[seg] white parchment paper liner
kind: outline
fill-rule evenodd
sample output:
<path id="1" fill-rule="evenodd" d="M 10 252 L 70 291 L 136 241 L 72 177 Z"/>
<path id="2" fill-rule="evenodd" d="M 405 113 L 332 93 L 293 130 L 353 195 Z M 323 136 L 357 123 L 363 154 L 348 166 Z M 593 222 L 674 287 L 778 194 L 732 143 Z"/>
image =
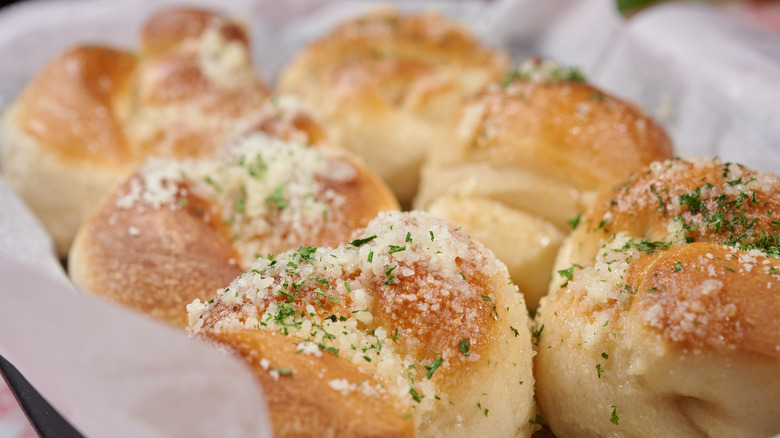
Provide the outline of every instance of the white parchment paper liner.
<path id="1" fill-rule="evenodd" d="M 268 423 L 261 397 L 250 374 L 241 364 L 154 321 L 79 293 L 70 286 L 52 251 L 51 241 L 31 214 L 0 179 L 0 353 L 13 363 L 73 425 L 89 436 L 266 436 Z M 762 170 L 780 171 L 780 38 L 727 17 L 703 5 L 668 4 L 643 12 L 626 22 L 616 14 L 610 0 L 501 0 L 489 2 L 393 2 L 403 10 L 436 9 L 470 25 L 487 43 L 508 49 L 517 61 L 528 55 L 545 55 L 581 68 L 591 82 L 637 103 L 667 127 L 681 156 L 717 156 Z M 72 45 L 87 43 L 133 48 L 141 25 L 156 9 L 185 2 L 132 0 L 50 0 L 25 3 L 0 11 L 0 108 L 9 103 L 29 79 L 53 57 Z M 244 18 L 250 29 L 256 65 L 264 78 L 272 85 L 280 69 L 304 44 L 342 20 L 385 3 L 362 1 L 191 0 L 185 3 L 219 9 Z"/>

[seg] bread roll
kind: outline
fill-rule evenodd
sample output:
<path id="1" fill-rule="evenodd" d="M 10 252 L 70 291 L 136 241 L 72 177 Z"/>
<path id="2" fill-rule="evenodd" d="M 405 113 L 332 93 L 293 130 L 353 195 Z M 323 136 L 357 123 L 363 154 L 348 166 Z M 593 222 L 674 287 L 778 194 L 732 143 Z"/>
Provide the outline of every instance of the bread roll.
<path id="1" fill-rule="evenodd" d="M 280 92 L 298 95 L 310 103 L 322 120 L 332 141 L 362 156 L 391 187 L 405 208 L 409 206 L 417 189 L 420 166 L 429 146 L 446 134 L 444 123 L 462 100 L 502 76 L 507 66 L 507 56 L 502 53 L 483 47 L 468 29 L 438 14 L 405 15 L 389 10 L 382 10 L 344 22 L 328 34 L 312 43 L 296 56 L 282 73 L 278 84 Z"/>
<path id="2" fill-rule="evenodd" d="M 672 157 L 671 141 L 661 127 L 630 104 L 589 85 L 577 70 L 561 66 L 549 60 L 528 60 L 507 75 L 502 83 L 495 83 L 462 105 L 458 122 L 451 130 L 454 140 L 435 144 L 423 169 L 420 191 L 415 200 L 415 207 L 432 211 L 463 226 L 466 231 L 476 235 L 507 264 L 512 279 L 526 296 L 529 308 L 535 309 L 540 297 L 546 293 L 555 253 L 570 228 L 568 223 L 591 203 L 596 190 L 621 182 L 632 171 L 637 170 L 655 160 Z"/>
<path id="3" fill-rule="evenodd" d="M 537 318 L 538 354 L 534 362 L 538 397 L 543 419 L 557 436 L 669 436 L 682 437 L 771 436 L 780 432 L 780 292 L 780 243 L 776 218 L 780 213 L 780 179 L 772 173 L 759 173 L 738 165 L 707 159 L 661 161 L 632 176 L 625 184 L 598 199 L 563 246 L 556 264 L 557 274 L 548 297 L 543 299 Z"/>
<path id="4" fill-rule="evenodd" d="M 197 301 L 190 305 L 190 330 L 196 337 L 221 342 L 255 369 L 268 397 L 274 432 L 279 436 L 526 436 L 530 436 L 535 427 L 530 335 L 523 297 L 510 283 L 506 268 L 489 251 L 447 222 L 419 212 L 385 212 L 352 235 L 352 241 L 333 248 L 301 247 L 297 250 L 259 260 L 209 302 Z"/>
<path id="5" fill-rule="evenodd" d="M 25 88 L 4 114 L 0 123 L 0 142 L 2 146 L 2 172 L 6 180 L 35 212 L 52 236 L 60 256 L 65 255 L 80 224 L 113 184 L 127 175 L 147 156 L 204 156 L 223 144 L 231 126 L 256 108 L 266 99 L 268 92 L 256 77 L 249 59 L 246 34 L 239 25 L 211 12 L 186 9 L 163 11 L 150 20 L 141 34 L 142 43 L 138 54 L 108 47 L 80 46 L 66 51 L 50 62 Z"/>
<path id="6" fill-rule="evenodd" d="M 305 245 L 334 245 L 345 240 L 353 230 L 363 226 L 380 211 L 399 208 L 397 202 L 385 184 L 355 158 L 325 146 L 315 148 L 272 138 L 261 132 L 255 132 L 217 156 L 185 160 L 153 159 L 110 193 L 94 214 L 85 221 L 76 238 L 69 259 L 69 274 L 76 285 L 85 290 L 147 313 L 182 327 L 186 325 L 186 305 L 196 298 L 207 299 L 218 289 L 226 285 L 257 258 Z"/>

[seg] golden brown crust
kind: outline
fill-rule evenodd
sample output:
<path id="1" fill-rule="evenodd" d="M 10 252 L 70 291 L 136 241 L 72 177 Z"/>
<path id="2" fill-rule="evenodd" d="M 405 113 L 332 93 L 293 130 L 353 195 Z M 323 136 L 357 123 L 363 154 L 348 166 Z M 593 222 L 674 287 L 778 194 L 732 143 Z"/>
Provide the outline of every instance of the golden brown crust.
<path id="1" fill-rule="evenodd" d="M 589 266 L 603 251 L 603 245 L 622 235 L 632 238 L 621 248 L 612 250 L 615 254 L 634 249 L 640 252 L 629 256 L 625 284 L 639 293 L 641 308 L 659 314 L 653 323 L 664 332 L 668 341 L 685 347 L 708 348 L 728 347 L 748 351 L 761 346 L 763 354 L 776 355 L 780 338 L 771 331 L 779 325 L 780 301 L 770 296 L 779 279 L 771 270 L 780 251 L 775 218 L 780 214 L 780 179 L 772 174 L 762 174 L 739 165 L 712 160 L 683 160 L 675 159 L 653 165 L 628 179 L 626 183 L 603 196 L 583 219 L 562 253 L 567 268 L 572 265 Z M 680 320 L 700 314 L 709 315 L 711 324 L 703 324 L 703 315 L 692 328 L 692 321 Z M 650 321 L 641 312 L 631 312 L 646 324 Z M 763 303 L 760 313 L 756 303 Z M 713 295 L 702 298 L 701 293 Z"/>
<path id="2" fill-rule="evenodd" d="M 200 337 L 219 343 L 243 359 L 252 369 L 264 389 L 275 436 L 282 437 L 318 437 L 327 436 L 350 437 L 408 437 L 415 436 L 413 421 L 406 410 L 399 409 L 395 400 L 388 394 L 379 393 L 368 395 L 361 391 L 347 391 L 343 393 L 332 388 L 330 382 L 343 380 L 345 385 L 373 387 L 381 386 L 381 382 L 352 363 L 330 354 L 313 355 L 301 353 L 297 347 L 303 340 L 266 331 L 244 329 L 224 332 L 203 331 Z M 271 371 L 282 369 L 282 373 L 272 375 Z"/>
<path id="3" fill-rule="evenodd" d="M 131 131 L 138 137 L 138 151 L 143 156 L 203 156 L 214 152 L 222 146 L 232 124 L 259 109 L 270 93 L 257 77 L 251 64 L 248 36 L 242 27 L 215 12 L 186 8 L 163 11 L 151 18 L 141 34 L 140 54 L 142 58 L 137 91 L 139 113 L 130 120 Z M 155 121 L 161 117 L 163 122 Z"/>
<path id="4" fill-rule="evenodd" d="M 365 225 L 380 211 L 399 208 L 397 202 L 384 183 L 355 159 L 335 150 L 284 143 L 256 134 L 250 134 L 246 144 L 234 146 L 242 156 L 225 156 L 222 162 L 214 158 L 186 162 L 151 162 L 113 191 L 81 229 L 71 252 L 70 273 L 74 282 L 84 289 L 145 312 L 182 327 L 186 325 L 186 305 L 196 299 L 207 301 L 220 288 L 225 286 L 260 255 L 274 254 L 304 245 L 321 246 L 336 245 L 346 240 L 354 230 Z M 305 172 L 305 162 L 325 163 L 322 172 L 302 181 L 294 179 Z M 248 199 L 248 193 L 259 188 L 270 191 L 259 203 Z M 287 179 L 278 179 L 276 165 L 287 169 Z M 244 184 L 229 194 L 224 191 L 237 184 Z M 323 199 L 321 203 L 306 204 L 307 199 Z M 280 156 L 289 153 L 296 157 Z M 234 179 L 237 174 L 245 179 Z"/>
<path id="5" fill-rule="evenodd" d="M 618 430 L 626 435 L 725 436 L 733 435 L 770 436 L 780 432 L 776 414 L 769 407 L 779 404 L 777 378 L 780 362 L 780 274 L 780 240 L 778 236 L 780 208 L 780 178 L 771 173 L 762 173 L 716 159 L 694 159 L 657 162 L 628 179 L 627 183 L 601 195 L 560 250 L 556 268 L 558 275 L 538 312 L 539 347 L 536 359 L 537 395 L 545 417 L 554 433 L 565 435 L 588 433 L 606 435 Z"/>
<path id="6" fill-rule="evenodd" d="M 385 212 L 353 234 L 352 241 L 335 248 L 306 247 L 261 259 L 208 302 L 198 301 L 190 305 L 190 331 L 196 335 L 247 330 L 278 333 L 299 342 L 299 347 L 305 354 L 332 355 L 376 377 L 379 385 L 404 412 L 410 414 L 420 436 L 531 436 L 533 410 L 530 335 L 522 296 L 509 284 L 506 269 L 486 249 L 447 222 L 419 213 Z M 280 368 L 300 360 L 280 354 L 273 356 Z M 319 397 L 319 391 L 301 394 L 301 398 Z M 267 347 L 261 347 L 260 358 Z"/>
<path id="7" fill-rule="evenodd" d="M 244 46 L 248 46 L 249 42 L 246 32 L 238 23 L 230 22 L 221 15 L 212 11 L 201 9 L 179 7 L 159 11 L 146 22 L 140 33 L 140 47 L 142 52 L 149 56 L 157 56 L 176 48 L 184 41 L 200 37 L 205 30 L 211 26 L 218 26 L 219 30 L 227 39 L 241 42 Z"/>
<path id="8" fill-rule="evenodd" d="M 120 50 L 91 46 L 67 50 L 44 68 L 33 81 L 28 84 L 18 101 L 19 111 L 15 121 L 23 131 L 27 132 L 53 153 L 65 160 L 93 162 L 100 163 L 110 168 L 122 168 L 133 160 L 133 152 L 117 113 L 117 107 L 122 96 L 130 92 L 136 71 L 137 61 L 134 55 Z"/>
<path id="9" fill-rule="evenodd" d="M 128 189 L 129 180 L 114 192 L 86 223 L 78 236 L 71 252 L 69 275 L 76 285 L 98 295 L 182 327 L 187 324 L 186 305 L 196 298 L 207 299 L 218 289 L 226 285 L 242 271 L 237 263 L 238 256 L 227 228 L 209 202 L 192 195 L 185 196 L 177 195 L 177 203 L 186 203 L 186 208 L 171 210 L 153 210 L 123 209 L 115 207 L 119 194 Z"/>
<path id="10" fill-rule="evenodd" d="M 762 254 L 751 254 L 718 244 L 706 242 L 695 242 L 653 255 L 640 257 L 631 264 L 628 277 L 629 285 L 638 292 L 629 318 L 647 322 L 661 333 L 667 341 L 688 349 L 704 348 L 716 351 L 737 351 L 776 358 L 780 357 L 780 297 L 776 290 L 780 285 L 780 276 L 771 272 L 780 272 L 780 260 L 769 258 Z"/>
<path id="11" fill-rule="evenodd" d="M 268 91 L 257 77 L 250 60 L 246 34 L 239 25 L 213 12 L 188 9 L 174 9 L 151 18 L 143 32 L 140 52 L 134 53 L 105 47 L 83 46 L 68 50 L 50 62 L 28 85 L 8 111 L 2 124 L 4 172 L 10 184 L 34 210 L 54 237 L 60 256 L 66 254 L 79 225 L 113 183 L 119 181 L 149 156 L 184 157 L 207 155 L 219 150 L 229 137 L 232 126 L 248 115 L 257 111 L 268 96 Z M 52 203 L 47 190 L 56 191 L 58 187 L 68 187 L 69 192 Z"/>
<path id="12" fill-rule="evenodd" d="M 491 87 L 468 102 L 465 111 L 477 105 L 483 107 L 479 124 L 471 126 L 470 144 L 457 159 L 469 162 L 484 162 L 497 167 L 517 166 L 533 168 L 537 172 L 566 183 L 582 191 L 609 187 L 625 179 L 629 174 L 655 161 L 672 157 L 672 142 L 660 125 L 629 103 L 613 96 L 583 81 L 561 80 L 550 82 L 537 82 L 526 80 L 512 80 L 508 85 Z"/>
<path id="13" fill-rule="evenodd" d="M 467 100 L 460 108 L 456 122 L 452 127 L 453 141 L 438 143 L 431 151 L 422 171 L 420 190 L 415 199 L 415 207 L 438 212 L 462 225 L 470 232 L 488 234 L 484 241 L 494 242 L 490 248 L 498 254 L 509 254 L 504 259 L 516 284 L 520 285 L 531 309 L 535 309 L 540 298 L 546 294 L 553 259 L 564 235 L 570 231 L 569 222 L 589 206 L 598 190 L 623 182 L 630 172 L 639 170 L 654 161 L 672 157 L 672 144 L 663 128 L 628 102 L 612 96 L 587 83 L 577 71 L 546 61 L 525 61 L 501 83 L 495 83 Z M 485 217 L 500 213 L 513 216 L 514 222 L 496 220 L 484 230 Z M 468 218 L 465 212 L 477 205 L 486 210 L 477 218 Z M 512 257 L 516 253 L 524 251 L 527 257 Z M 505 236 L 517 236 L 514 241 Z"/>
<path id="14" fill-rule="evenodd" d="M 429 144 L 440 140 L 447 131 L 442 126 L 462 99 L 500 77 L 508 64 L 506 55 L 486 48 L 465 28 L 437 14 L 406 15 L 390 10 L 381 10 L 343 23 L 325 36 L 313 42 L 289 64 L 280 77 L 279 88 L 280 92 L 298 95 L 310 103 L 323 120 L 333 143 L 344 146 L 364 158 L 389 184 L 404 205 L 409 205 L 416 190 L 419 168 Z"/>
<path id="15" fill-rule="evenodd" d="M 364 310 L 371 314 L 372 325 L 384 327 L 388 333 L 396 330 L 402 334 L 397 342 L 400 354 L 411 354 L 417 361 L 432 360 L 438 355 L 448 359 L 437 376 L 461 373 L 471 365 L 460 352 L 459 341 L 469 338 L 470 350 L 476 354 L 485 353 L 495 332 L 497 311 L 492 299 L 499 284 L 495 274 L 487 275 L 478 269 L 485 268 L 487 255 L 481 247 L 461 234 L 459 239 L 468 246 L 468 254 L 475 260 L 454 259 L 460 281 L 455 284 L 444 274 L 435 270 L 427 260 L 412 263 L 391 258 L 386 262 L 397 266 L 393 270 L 413 272 L 412 275 L 393 275 L 392 287 L 387 287 L 388 275 L 376 275 L 335 250 L 332 257 L 344 264 L 349 264 L 342 274 L 346 278 L 370 277 L 368 283 L 361 282 L 361 286 L 372 298 L 372 305 Z M 328 263 L 332 261 L 326 256 L 321 260 L 308 262 L 323 271 L 286 281 L 282 277 L 290 271 L 289 266 L 273 280 L 280 285 L 287 284 L 295 298 L 291 301 L 288 294 L 273 294 L 261 299 L 243 299 L 243 305 L 228 304 L 218 295 L 210 309 L 203 316 L 200 327 L 212 327 L 239 313 L 243 319 L 242 308 L 246 306 L 256 307 L 258 316 L 281 305 L 289 304 L 298 314 L 307 315 L 307 305 L 317 303 L 316 312 L 321 317 L 332 315 L 349 315 L 357 304 L 355 296 L 345 289 L 338 289 L 340 278 L 327 282 L 305 281 L 310 278 L 328 278 Z M 347 241 L 364 238 L 365 231 L 356 227 L 348 235 L 340 236 L 340 247 L 348 247 Z M 417 224 L 409 217 L 400 217 L 392 222 L 394 227 L 411 229 Z M 391 248 L 387 246 L 373 251 L 372 259 L 382 260 Z M 305 244 L 315 247 L 321 246 L 334 248 L 339 245 L 316 245 L 316 240 Z M 411 244 L 395 246 L 406 247 L 405 251 L 412 252 Z M 331 295 L 338 299 L 327 299 Z M 300 281 L 297 287 L 291 285 Z M 296 264 L 308 263 L 304 260 Z M 457 289 L 453 294 L 449 289 Z"/>

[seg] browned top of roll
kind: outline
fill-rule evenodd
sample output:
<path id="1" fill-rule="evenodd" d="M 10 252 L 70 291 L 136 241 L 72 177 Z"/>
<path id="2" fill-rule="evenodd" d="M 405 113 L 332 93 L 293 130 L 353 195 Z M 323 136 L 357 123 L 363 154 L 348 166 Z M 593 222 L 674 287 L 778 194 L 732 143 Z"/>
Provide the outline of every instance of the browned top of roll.
<path id="1" fill-rule="evenodd" d="M 214 152 L 224 141 L 231 123 L 257 109 L 268 96 L 268 91 L 256 76 L 250 61 L 247 35 L 239 25 L 213 12 L 193 9 L 172 9 L 151 17 L 141 35 L 141 47 L 138 53 L 104 47 L 82 46 L 68 50 L 50 62 L 27 86 L 17 102 L 19 109 L 15 120 L 23 130 L 38 140 L 41 147 L 67 159 L 100 166 L 129 166 L 149 155 L 168 156 L 198 156 Z"/>
<path id="2" fill-rule="evenodd" d="M 403 58 L 405 53 L 416 54 L 421 58 L 432 56 L 429 62 L 433 64 L 438 61 L 444 64 L 455 61 L 465 63 L 495 62 L 495 53 L 483 51 L 482 44 L 468 29 L 452 20 L 436 13 L 412 14 L 402 14 L 392 9 L 381 9 L 369 14 L 345 21 L 324 37 L 314 42 L 308 49 L 309 55 L 319 60 L 316 64 L 325 64 L 331 61 L 330 56 L 342 57 L 344 53 L 366 51 L 379 54 L 390 47 L 394 50 L 400 50 L 398 57 Z"/>
<path id="3" fill-rule="evenodd" d="M 499 436 L 530 432 L 527 415 L 532 407 L 532 387 L 517 382 L 529 378 L 532 353 L 523 298 L 509 282 L 506 268 L 486 249 L 449 223 L 420 212 L 382 212 L 364 228 L 356 231 L 349 242 L 334 248 L 301 247 L 295 250 L 260 259 L 209 301 L 197 300 L 190 305 L 190 330 L 195 336 L 227 340 L 231 348 L 237 345 L 232 339 L 250 331 L 265 332 L 252 347 L 242 347 L 240 353 L 249 361 L 263 357 L 294 373 L 290 380 L 272 382 L 271 393 L 285 383 L 312 377 L 308 373 L 296 378 L 301 358 L 281 353 L 264 356 L 272 345 L 261 345 L 273 332 L 306 355 L 331 356 L 345 363 L 326 385 L 312 382 L 312 390 L 357 392 L 368 391 L 367 395 L 390 400 L 395 414 L 412 418 L 417 430 L 447 436 L 462 430 Z M 355 380 L 353 367 L 375 377 L 365 388 L 348 384 Z M 300 393 L 299 398 L 320 398 L 319 392 Z M 474 411 L 475 403 L 485 406 Z M 258 372 L 268 375 L 268 368 Z M 489 407 L 491 418 L 484 414 Z"/>
<path id="4" fill-rule="evenodd" d="M 486 49 L 468 29 L 443 16 L 434 13 L 405 15 L 389 9 L 382 10 L 344 22 L 328 34 L 312 43 L 293 60 L 280 79 L 281 90 L 302 94 L 315 101 L 319 100 L 313 90 L 322 89 L 329 95 L 355 98 L 350 104 L 358 104 L 370 111 L 380 111 L 389 106 L 397 106 L 410 109 L 429 106 L 434 97 L 449 93 L 456 99 L 447 103 L 457 103 L 465 89 L 473 93 L 493 77 L 501 74 L 507 63 L 506 55 Z M 465 68 L 479 69 L 484 77 L 476 78 L 464 73 Z M 437 108 L 445 111 L 438 116 L 447 115 L 450 108 Z"/>
<path id="5" fill-rule="evenodd" d="M 101 162 L 110 167 L 123 165 L 133 158 L 133 150 L 126 136 L 118 110 L 125 104 L 133 86 L 134 75 L 138 62 L 134 55 L 120 50 L 91 46 L 86 46 L 69 50 L 60 55 L 44 68 L 19 97 L 20 111 L 16 120 L 21 128 L 39 140 L 44 146 L 63 159 Z"/>
<path id="6" fill-rule="evenodd" d="M 638 291 L 632 312 L 640 319 L 661 332 L 665 338 L 685 348 L 705 347 L 712 350 L 738 350 L 780 358 L 780 296 L 777 292 L 780 287 L 780 276 L 776 273 L 780 266 L 780 261 L 727 246 L 708 242 L 696 242 L 653 255 L 641 257 L 632 263 L 629 273 L 631 287 Z"/>
<path id="7" fill-rule="evenodd" d="M 386 333 L 397 333 L 397 354 L 410 354 L 416 360 L 441 356 L 444 361 L 437 373 L 439 377 L 460 372 L 469 366 L 468 358 L 461 353 L 459 341 L 469 338 L 471 351 L 477 354 L 489 343 L 495 321 L 492 297 L 496 295 L 496 278 L 501 272 L 497 261 L 461 231 L 442 220 L 395 212 L 381 214 L 350 242 L 333 249 L 310 247 L 275 256 L 269 260 L 259 259 L 251 272 L 245 273 L 204 308 L 195 313 L 196 319 L 192 321 L 196 333 L 200 330 L 228 330 L 251 323 L 251 319 L 287 305 L 298 313 L 286 315 L 293 321 L 308 317 L 318 320 L 333 314 L 363 320 L 356 310 L 369 313 L 370 327 L 383 327 Z M 272 330 L 286 325 L 282 318 L 273 321 Z M 270 293 L 254 286 L 265 285 Z M 288 293 L 276 293 L 277 287 Z M 306 307 L 315 304 L 312 311 Z"/>
<path id="8" fill-rule="evenodd" d="M 630 310 L 630 318 L 659 333 L 670 343 L 686 348 L 738 351 L 780 358 L 780 261 L 780 220 L 780 179 L 772 173 L 760 173 L 736 164 L 697 159 L 683 160 L 675 159 L 656 163 L 643 172 L 632 176 L 627 183 L 601 199 L 582 220 L 563 253 L 570 264 L 566 289 L 575 291 L 587 288 L 586 296 L 597 297 L 599 302 Z M 608 272 L 623 272 L 616 284 L 597 285 L 588 279 L 598 275 L 610 278 Z"/>
<path id="9" fill-rule="evenodd" d="M 228 283 L 242 271 L 236 261 L 239 257 L 227 226 L 218 215 L 205 215 L 213 206 L 206 200 L 191 194 L 176 196 L 176 203 L 186 207 L 174 209 L 125 210 L 116 207 L 117 199 L 131 187 L 130 179 L 115 191 L 87 222 L 79 233 L 70 255 L 69 274 L 75 283 L 99 295 L 179 326 L 186 325 L 185 307 L 196 296 L 205 296 Z"/>
<path id="10" fill-rule="evenodd" d="M 630 172 L 638 170 L 654 161 L 672 157 L 672 144 L 664 129 L 651 118 L 629 103 L 588 84 L 575 70 L 557 66 L 537 74 L 535 70 L 516 70 L 507 75 L 502 84 L 493 85 L 469 101 L 462 111 L 461 125 L 469 129 L 470 142 L 458 157 L 438 157 L 443 161 L 485 162 L 497 167 L 525 167 L 583 190 L 589 190 L 612 185 L 624 180 Z"/>
<path id="11" fill-rule="evenodd" d="M 157 56 L 170 50 L 175 49 L 184 41 L 197 38 L 211 26 L 217 26 L 219 30 L 228 40 L 237 41 L 247 46 L 249 41 L 245 29 L 236 22 L 232 22 L 216 12 L 200 9 L 180 7 L 159 11 L 146 22 L 140 34 L 140 50 L 148 56 Z"/>
<path id="12" fill-rule="evenodd" d="M 288 143 L 255 132 L 242 143 L 234 146 L 220 158 L 178 161 L 155 160 L 148 163 L 114 192 L 80 230 L 70 254 L 70 274 L 75 283 L 87 290 L 183 326 L 186 320 L 186 304 L 197 298 L 208 299 L 217 288 L 224 286 L 257 258 L 305 245 L 335 245 L 345 240 L 353 230 L 365 225 L 380 211 L 399 208 L 397 202 L 383 182 L 354 159 L 332 149 Z"/>

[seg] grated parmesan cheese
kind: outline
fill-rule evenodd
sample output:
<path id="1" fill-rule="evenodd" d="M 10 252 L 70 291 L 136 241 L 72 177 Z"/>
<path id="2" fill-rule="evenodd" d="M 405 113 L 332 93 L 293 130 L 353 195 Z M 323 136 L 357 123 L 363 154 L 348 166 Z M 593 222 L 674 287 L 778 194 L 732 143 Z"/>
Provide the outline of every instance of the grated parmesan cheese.
<path id="1" fill-rule="evenodd" d="M 448 368 L 453 361 L 473 361 L 480 357 L 476 348 L 467 357 L 458 350 L 458 342 L 465 337 L 476 339 L 485 336 L 498 311 L 489 304 L 494 298 L 492 286 L 469 282 L 469 278 L 491 277 L 508 278 L 506 268 L 483 247 L 474 243 L 465 232 L 455 229 L 447 222 L 420 212 L 384 212 L 356 234 L 352 242 L 333 249 L 305 247 L 256 261 L 250 269 L 218 293 L 212 304 L 205 305 L 197 300 L 188 307 L 191 333 L 207 330 L 219 331 L 240 328 L 271 330 L 306 340 L 297 347 L 301 351 L 333 354 L 346 359 L 379 377 L 403 402 L 411 405 L 419 416 L 434 409 L 438 388 L 436 379 L 426 378 L 426 367 L 439 360 L 434 370 Z M 433 329 L 450 337 L 435 349 L 438 357 L 432 356 L 428 342 Z M 329 381 L 329 387 L 342 393 L 356 388 L 343 379 Z M 432 318 L 439 322 L 431 328 Z"/>
<path id="2" fill-rule="evenodd" d="M 227 222 L 236 241 L 236 247 L 241 255 L 241 265 L 248 266 L 259 256 L 269 254 L 318 234 L 339 221 L 346 198 L 332 187 L 355 179 L 358 171 L 335 151 L 324 147 L 311 148 L 301 144 L 274 139 L 262 133 L 253 133 L 226 150 L 220 157 L 195 160 L 174 160 L 152 159 L 137 172 L 115 202 L 116 207 L 123 209 L 182 209 L 187 205 L 181 200 L 190 194 L 212 201 L 217 210 L 205 214 L 218 214 Z"/>

